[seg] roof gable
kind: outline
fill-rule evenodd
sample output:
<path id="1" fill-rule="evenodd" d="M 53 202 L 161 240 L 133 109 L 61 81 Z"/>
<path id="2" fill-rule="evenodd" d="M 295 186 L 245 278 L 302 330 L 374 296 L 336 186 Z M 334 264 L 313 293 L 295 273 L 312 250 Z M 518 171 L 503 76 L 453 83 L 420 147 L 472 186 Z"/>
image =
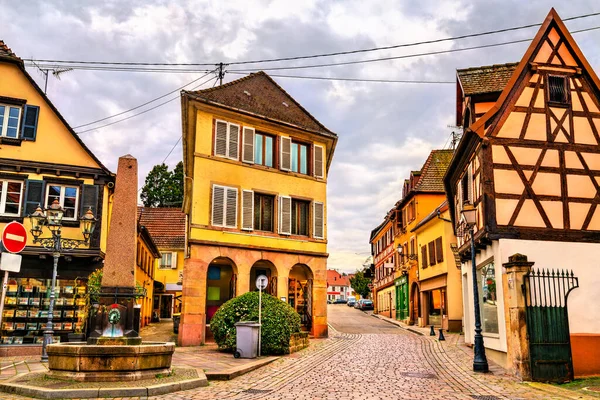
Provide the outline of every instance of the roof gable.
<path id="1" fill-rule="evenodd" d="M 464 96 L 470 96 L 497 92 L 501 92 L 505 87 L 518 65 L 518 63 L 509 63 L 505 64 L 501 64 L 486 66 L 475 67 L 457 70 L 457 77 L 462 89 Z"/>
<path id="2" fill-rule="evenodd" d="M 335 137 L 336 135 L 324 126 L 305 109 L 268 75 L 261 71 L 220 86 L 198 91 L 185 91 L 185 93 L 196 99 L 232 108 L 296 126 L 306 130 Z"/>

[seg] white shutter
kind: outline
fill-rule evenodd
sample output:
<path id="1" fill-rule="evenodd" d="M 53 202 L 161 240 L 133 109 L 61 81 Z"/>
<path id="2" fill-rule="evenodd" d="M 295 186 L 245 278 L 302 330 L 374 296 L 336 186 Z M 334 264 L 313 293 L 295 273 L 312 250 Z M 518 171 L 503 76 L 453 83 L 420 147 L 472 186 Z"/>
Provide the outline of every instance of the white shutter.
<path id="1" fill-rule="evenodd" d="M 254 192 L 250 190 L 242 190 L 242 230 L 253 230 L 254 214 Z"/>
<path id="2" fill-rule="evenodd" d="M 212 226 L 224 226 L 224 217 L 225 195 L 225 188 L 221 186 L 213 185 L 212 202 Z"/>
<path id="3" fill-rule="evenodd" d="M 226 188 L 226 196 L 225 219 L 225 226 L 231 228 L 237 228 L 237 188 Z"/>
<path id="4" fill-rule="evenodd" d="M 324 148 L 321 146 L 315 145 L 314 148 L 314 158 L 313 156 L 314 161 L 313 168 L 314 172 L 314 176 L 318 178 L 323 178 L 324 176 L 323 166 L 324 152 Z"/>
<path id="5" fill-rule="evenodd" d="M 313 237 L 320 239 L 324 239 L 324 203 L 318 202 L 313 202 L 313 224 L 314 230 Z"/>
<path id="6" fill-rule="evenodd" d="M 286 171 L 291 171 L 291 138 L 282 136 L 281 139 L 280 165 L 280 169 Z"/>
<path id="7" fill-rule="evenodd" d="M 254 153 L 255 131 L 253 128 L 243 127 L 243 136 L 242 159 L 243 162 L 254 163 Z"/>
<path id="8" fill-rule="evenodd" d="M 215 129 L 215 147 L 214 151 L 215 155 L 220 156 L 227 157 L 227 134 L 228 126 L 227 122 L 218 120 L 217 119 Z"/>
<path id="9" fill-rule="evenodd" d="M 239 160 L 239 133 L 240 129 L 239 125 L 234 124 L 230 123 L 229 126 L 228 149 L 228 157 L 235 160 Z"/>
<path id="10" fill-rule="evenodd" d="M 279 196 L 279 233 L 284 234 L 291 235 L 291 211 L 292 207 L 291 204 L 292 202 L 290 197 L 284 196 Z"/>
<path id="11" fill-rule="evenodd" d="M 171 255 L 171 269 L 177 269 L 177 254 L 176 252 L 172 252 Z"/>

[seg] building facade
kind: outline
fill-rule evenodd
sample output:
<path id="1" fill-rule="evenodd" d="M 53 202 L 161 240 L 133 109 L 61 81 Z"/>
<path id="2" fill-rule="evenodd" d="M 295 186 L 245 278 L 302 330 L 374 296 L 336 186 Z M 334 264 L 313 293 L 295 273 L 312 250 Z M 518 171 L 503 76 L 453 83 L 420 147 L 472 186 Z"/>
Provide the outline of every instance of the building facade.
<path id="1" fill-rule="evenodd" d="M 316 337 L 327 337 L 326 293 L 327 287 L 327 239 L 326 196 L 327 176 L 338 136 L 325 128 L 266 74 L 260 72 L 212 89 L 182 93 L 182 108 L 185 185 L 184 211 L 188 217 L 189 256 L 184 265 L 182 314 L 179 335 L 179 345 L 197 345 L 203 342 L 211 317 L 222 304 L 235 296 L 255 289 L 257 275 L 266 275 L 270 281 L 266 291 L 287 302 L 300 314 L 303 325 Z"/>
<path id="2" fill-rule="evenodd" d="M 45 209 L 56 199 L 65 210 L 62 231 L 63 238 L 83 239 L 79 219 L 90 208 L 98 220 L 89 245 L 63 252 L 58 265 L 58 294 L 54 317 L 57 340 L 67 340 L 67 334 L 73 332 L 84 303 L 85 283 L 89 274 L 102 266 L 106 244 L 109 201 L 114 183 L 114 176 L 85 145 L 25 69 L 23 62 L 4 43 L 0 41 L 0 173 L 0 231 L 9 222 L 18 220 L 30 229 L 29 215 L 40 205 Z M 3 346 L 19 344 L 17 354 L 38 354 L 44 324 L 39 322 L 48 314 L 50 284 L 53 266 L 52 251 L 34 243 L 30 235 L 23 254 L 21 270 L 18 274 L 10 274 L 1 335 L 4 355 L 12 352 Z M 47 237 L 51 234 L 46 230 L 41 237 Z"/>
<path id="3" fill-rule="evenodd" d="M 137 304 L 141 305 L 140 320 L 141 328 L 147 325 L 152 321 L 153 311 L 154 279 L 155 279 L 155 266 L 156 260 L 160 259 L 161 255 L 146 227 L 138 223 L 138 229 L 136 255 L 136 266 L 134 272 L 135 282 L 138 289 L 139 296 L 136 300 Z"/>
<path id="4" fill-rule="evenodd" d="M 475 259 L 484 342 L 488 355 L 523 377 L 535 379 L 541 365 L 551 372 L 571 378 L 600 373 L 600 310 L 592 306 L 600 279 L 596 271 L 600 248 L 600 212 L 598 208 L 600 162 L 600 81 L 556 12 L 552 9 L 519 63 L 457 71 L 458 92 L 457 121 L 466 129 L 445 180 L 451 215 L 457 232 L 459 252 L 465 261 L 462 267 L 466 342 L 473 342 L 474 322 L 474 306 L 470 256 L 472 240 L 476 249 Z M 548 315 L 542 315 L 548 326 L 560 326 L 561 342 L 566 342 L 566 352 L 561 360 L 553 360 L 552 366 L 540 358 L 535 342 L 547 340 L 529 317 L 551 303 L 568 314 L 568 324 L 547 323 Z M 549 272 L 541 281 L 548 281 L 557 269 L 573 271 L 561 284 L 572 292 L 563 292 L 558 299 L 548 294 L 533 296 L 531 267 Z M 472 238 L 461 214 L 473 207 L 477 211 Z M 508 78 L 496 79 L 506 69 L 513 69 Z M 515 260 L 524 260 L 523 255 L 529 260 L 516 269 Z M 553 355 L 541 352 L 548 360 Z"/>
<path id="5" fill-rule="evenodd" d="M 341 274 L 334 270 L 327 270 L 327 300 L 332 301 L 340 299 L 343 300 L 347 300 L 349 296 L 353 294 L 352 290 L 350 286 L 349 277 Z"/>
<path id="6" fill-rule="evenodd" d="M 394 268 L 397 256 L 394 244 L 395 229 L 394 228 L 393 213 L 391 212 L 386 215 L 383 223 L 371 232 L 371 238 L 370 242 L 373 256 L 374 273 L 373 282 L 373 290 L 374 312 L 380 314 L 393 318 L 395 317 L 395 305 L 393 299 L 395 298 L 394 275 Z"/>

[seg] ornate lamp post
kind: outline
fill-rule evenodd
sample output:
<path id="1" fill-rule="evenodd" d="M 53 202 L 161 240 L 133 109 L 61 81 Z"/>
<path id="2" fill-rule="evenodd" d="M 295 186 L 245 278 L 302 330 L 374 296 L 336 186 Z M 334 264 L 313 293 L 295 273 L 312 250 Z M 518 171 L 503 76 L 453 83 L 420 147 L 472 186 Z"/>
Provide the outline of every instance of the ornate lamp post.
<path id="1" fill-rule="evenodd" d="M 48 344 L 52 344 L 53 326 L 53 315 L 58 261 L 62 251 L 67 251 L 89 243 L 89 240 L 95 228 L 96 219 L 90 208 L 80 220 L 84 240 L 68 239 L 62 238 L 61 233 L 62 222 L 64 211 L 56 199 L 50 206 L 43 211 L 39 205 L 33 214 L 29 216 L 31 223 L 31 229 L 30 231 L 34 238 L 34 243 L 40 243 L 41 246 L 53 251 L 53 271 L 50 295 L 50 301 L 48 313 L 48 320 L 44 333 L 41 362 L 48 362 L 47 347 Z M 43 238 L 40 237 L 43 232 L 42 226 L 47 226 L 51 234 L 51 237 Z"/>
<path id="2" fill-rule="evenodd" d="M 476 372 L 488 372 L 489 369 L 487 359 L 485 353 L 485 349 L 482 334 L 479 299 L 477 273 L 475 253 L 474 232 L 474 227 L 476 223 L 476 209 L 471 205 L 465 205 L 461 213 L 462 214 L 461 221 L 467 225 L 469 231 L 469 235 L 471 243 L 471 254 L 473 285 L 474 307 L 475 324 L 474 347 L 474 353 L 473 370 Z"/>

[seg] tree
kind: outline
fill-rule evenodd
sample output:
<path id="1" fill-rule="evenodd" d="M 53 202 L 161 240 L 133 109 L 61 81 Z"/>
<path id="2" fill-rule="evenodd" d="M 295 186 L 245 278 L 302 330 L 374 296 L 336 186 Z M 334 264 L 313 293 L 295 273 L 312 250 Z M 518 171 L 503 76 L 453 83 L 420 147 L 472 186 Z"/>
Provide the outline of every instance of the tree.
<path id="1" fill-rule="evenodd" d="M 368 297 L 372 290 L 367 286 L 371 283 L 370 279 L 364 277 L 364 273 L 361 271 L 357 271 L 354 276 L 350 278 L 350 282 L 351 286 L 355 292 L 359 294 L 364 298 Z"/>
<path id="2" fill-rule="evenodd" d="M 155 165 L 146 177 L 144 186 L 142 187 L 141 200 L 145 207 L 181 207 L 183 202 L 183 163 L 179 162 L 176 166 L 173 171 L 169 171 L 166 164 Z"/>

